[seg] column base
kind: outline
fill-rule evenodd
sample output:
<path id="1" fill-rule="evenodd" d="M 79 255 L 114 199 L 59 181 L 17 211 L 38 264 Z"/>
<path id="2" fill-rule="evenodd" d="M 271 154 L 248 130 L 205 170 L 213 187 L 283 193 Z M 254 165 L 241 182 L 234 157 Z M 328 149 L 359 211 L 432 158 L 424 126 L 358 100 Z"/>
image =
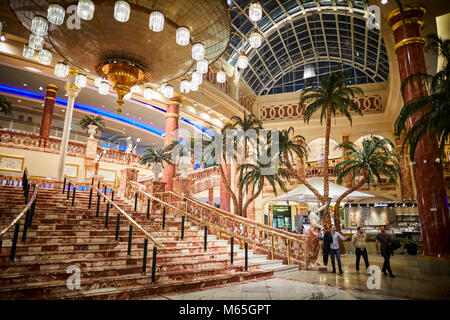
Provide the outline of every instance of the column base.
<path id="1" fill-rule="evenodd" d="M 419 271 L 426 274 L 439 275 L 446 276 L 450 276 L 450 257 L 442 258 L 437 257 L 420 255 L 418 258 L 418 263 Z"/>
<path id="2" fill-rule="evenodd" d="M 188 196 L 191 196 L 191 191 L 190 189 L 193 182 L 191 179 L 187 178 L 178 177 L 174 177 L 173 180 L 173 192 L 181 194 Z"/>
<path id="3" fill-rule="evenodd" d="M 158 196 L 155 194 L 159 193 L 163 193 L 165 190 L 166 183 L 161 181 L 146 181 L 142 183 L 146 186 L 146 190 L 145 191 L 149 194 L 153 196 Z"/>

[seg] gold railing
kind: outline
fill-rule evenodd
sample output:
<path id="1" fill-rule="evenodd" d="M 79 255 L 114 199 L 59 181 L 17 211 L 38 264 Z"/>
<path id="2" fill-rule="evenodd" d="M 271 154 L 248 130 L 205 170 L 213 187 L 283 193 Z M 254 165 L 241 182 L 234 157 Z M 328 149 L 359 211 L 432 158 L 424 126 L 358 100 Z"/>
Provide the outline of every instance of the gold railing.
<path id="1" fill-rule="evenodd" d="M 153 195 L 148 194 L 144 190 L 146 187 L 134 181 L 128 181 L 126 196 L 131 199 L 137 194 L 139 195 L 136 199 L 146 200 L 144 198 L 150 199 L 150 206 L 153 207 L 153 202 L 159 203 L 159 205 L 166 208 L 166 212 L 173 212 L 187 217 L 201 225 L 205 225 L 221 239 L 226 235 L 241 240 L 243 245 L 246 243 L 252 244 L 256 249 L 265 253 L 270 254 L 271 259 L 281 259 L 288 264 L 295 263 L 306 269 L 307 265 L 306 239 L 304 235 L 294 235 L 284 231 L 268 226 L 261 224 L 249 219 L 237 216 L 225 211 L 200 202 L 190 197 L 182 196 L 172 192 L 165 192 Z"/>
<path id="2" fill-rule="evenodd" d="M 104 194 L 94 185 L 90 185 L 90 187 L 94 189 L 97 193 L 99 195 L 105 199 L 110 205 L 118 210 L 120 214 L 121 214 L 128 220 L 130 224 L 137 228 L 137 229 L 143 233 L 145 238 L 153 242 L 154 246 L 161 248 L 164 248 L 164 245 L 155 240 L 144 228 L 140 225 L 129 215 L 108 197 Z M 76 188 L 78 188 L 78 186 L 76 182 L 75 182 L 69 177 L 65 175 L 65 178 Z"/>

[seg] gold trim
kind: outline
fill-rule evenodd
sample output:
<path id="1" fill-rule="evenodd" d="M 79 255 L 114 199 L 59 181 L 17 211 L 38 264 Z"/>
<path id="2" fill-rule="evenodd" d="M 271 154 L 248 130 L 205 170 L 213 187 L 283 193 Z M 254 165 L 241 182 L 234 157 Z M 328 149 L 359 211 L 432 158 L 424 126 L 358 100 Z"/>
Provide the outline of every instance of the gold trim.
<path id="1" fill-rule="evenodd" d="M 53 97 L 46 96 L 44 99 L 45 100 L 50 100 L 54 101 L 57 100 Z"/>
<path id="2" fill-rule="evenodd" d="M 58 92 L 56 90 L 52 89 L 46 89 L 46 92 L 52 92 L 56 94 Z"/>
<path id="3" fill-rule="evenodd" d="M 419 10 L 423 12 L 423 15 L 427 14 L 426 13 L 426 9 L 420 4 L 416 3 L 417 4 L 412 4 L 408 5 L 403 8 L 403 12 L 405 12 L 415 10 Z M 400 14 L 400 8 L 397 8 L 393 10 L 386 16 L 386 21 L 388 25 L 391 19 L 399 14 Z"/>
<path id="4" fill-rule="evenodd" d="M 405 24 L 411 24 L 415 23 L 419 24 L 421 28 L 423 27 L 424 23 L 424 21 L 418 18 L 412 18 L 410 19 L 405 19 Z M 391 27 L 391 31 L 394 32 L 403 25 L 403 20 L 401 20 L 397 22 Z"/>
<path id="5" fill-rule="evenodd" d="M 24 166 L 25 158 L 24 156 L 19 156 L 3 154 L 0 154 L 0 164 L 1 162 L 3 157 L 8 158 L 21 159 L 22 161 L 21 169 L 20 170 L 16 169 L 4 168 L 0 167 L 1 172 L 2 171 L 15 172 L 21 172 L 24 170 Z"/>
<path id="6" fill-rule="evenodd" d="M 165 116 L 165 118 L 172 118 L 170 117 L 175 118 L 180 118 L 180 114 L 174 113 L 167 113 Z"/>
<path id="7" fill-rule="evenodd" d="M 64 174 L 69 177 L 74 178 L 78 178 L 79 172 L 79 164 L 73 163 L 66 163 L 65 162 L 64 167 L 67 166 L 76 166 L 77 170 L 76 176 L 72 176 L 65 173 Z"/>
<path id="8" fill-rule="evenodd" d="M 56 85 L 51 83 L 47 83 L 49 84 L 46 84 L 46 88 L 48 89 L 50 88 L 56 90 L 57 90 L 60 88 Z"/>
<path id="9" fill-rule="evenodd" d="M 426 41 L 425 38 L 421 37 L 409 37 L 411 38 L 407 38 L 400 41 L 394 46 L 394 52 L 396 52 L 399 48 L 412 43 L 420 43 L 425 44 Z"/>
<path id="10" fill-rule="evenodd" d="M 176 105 L 181 106 L 182 104 L 181 100 L 180 102 L 176 101 L 169 101 L 171 102 L 167 104 L 170 105 Z"/>
<path id="11" fill-rule="evenodd" d="M 80 71 L 75 69 L 71 69 L 69 72 L 69 74 L 73 75 L 77 75 L 82 74 L 84 73 Z"/>
<path id="12" fill-rule="evenodd" d="M 82 90 L 81 89 L 75 85 L 71 84 L 69 84 L 65 86 L 65 89 L 74 89 L 78 91 Z"/>

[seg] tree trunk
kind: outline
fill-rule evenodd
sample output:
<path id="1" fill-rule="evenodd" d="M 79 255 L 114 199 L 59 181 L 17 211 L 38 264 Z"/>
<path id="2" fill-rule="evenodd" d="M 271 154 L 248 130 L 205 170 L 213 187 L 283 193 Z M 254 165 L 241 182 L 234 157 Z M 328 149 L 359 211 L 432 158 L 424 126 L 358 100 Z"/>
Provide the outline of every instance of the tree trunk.
<path id="1" fill-rule="evenodd" d="M 337 200 L 335 204 L 334 211 L 334 217 L 336 229 L 337 232 L 341 233 L 341 226 L 339 210 L 340 204 L 343 199 L 353 192 L 362 187 L 365 183 L 366 179 L 364 177 L 360 182 L 350 189 L 349 189 L 342 194 Z M 339 241 L 340 249 L 341 253 L 345 253 L 345 248 L 342 240 L 339 239 Z"/>
<path id="2" fill-rule="evenodd" d="M 233 201 L 234 205 L 234 214 L 238 215 L 238 203 L 236 197 L 236 196 L 232 190 L 229 183 L 226 179 L 225 174 L 223 170 L 223 168 L 221 164 L 219 164 L 219 172 L 222 180 L 227 190 L 229 191 Z"/>
<path id="3" fill-rule="evenodd" d="M 242 209 L 243 215 L 244 213 L 246 218 L 247 216 L 246 211 L 251 202 L 255 200 L 259 195 L 262 192 L 264 184 L 264 178 L 262 178 L 261 183 L 258 189 L 258 191 L 249 198 L 243 207 L 243 211 Z"/>
<path id="4" fill-rule="evenodd" d="M 324 193 L 323 197 L 327 202 L 329 195 L 329 160 L 328 162 L 329 156 L 329 145 L 331 126 L 331 107 L 332 106 L 328 105 L 326 115 L 326 122 L 325 139 L 325 143 L 324 164 L 324 168 L 323 166 L 324 172 L 323 171 L 324 177 Z"/>

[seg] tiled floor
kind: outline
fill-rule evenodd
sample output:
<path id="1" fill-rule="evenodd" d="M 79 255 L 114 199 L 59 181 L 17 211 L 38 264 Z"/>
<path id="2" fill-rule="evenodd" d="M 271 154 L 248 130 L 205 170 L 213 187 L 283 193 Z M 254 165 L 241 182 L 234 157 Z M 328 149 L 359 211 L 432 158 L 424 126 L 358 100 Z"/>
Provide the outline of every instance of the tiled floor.
<path id="1" fill-rule="evenodd" d="M 276 275 L 272 278 L 188 293 L 156 296 L 150 299 L 199 300 L 281 300 L 322 299 L 336 299 L 343 300 L 366 299 L 386 300 L 391 299 L 450 299 L 450 277 L 432 276 L 419 273 L 417 265 L 417 256 L 396 255 L 391 258 L 391 265 L 396 278 L 381 276 L 381 288 L 372 290 L 367 287 L 367 275 L 362 271 L 356 273 L 354 263 L 355 255 L 347 255 L 342 257 L 344 272 L 343 276 L 329 273 L 310 271 L 297 271 Z M 371 255 L 368 260 L 375 265 L 382 266 L 383 260 L 381 256 Z M 363 263 L 360 270 L 364 270 Z"/>

